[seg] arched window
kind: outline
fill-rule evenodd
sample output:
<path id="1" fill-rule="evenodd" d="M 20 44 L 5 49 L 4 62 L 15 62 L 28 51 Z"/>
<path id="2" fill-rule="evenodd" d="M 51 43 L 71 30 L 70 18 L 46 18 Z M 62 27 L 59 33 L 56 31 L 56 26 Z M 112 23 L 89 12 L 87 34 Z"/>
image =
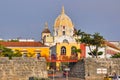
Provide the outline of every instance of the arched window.
<path id="1" fill-rule="evenodd" d="M 65 26 L 63 26 L 63 29 L 65 29 Z"/>
<path id="2" fill-rule="evenodd" d="M 76 51 L 76 47 L 74 46 L 72 46 L 71 49 L 71 55 L 73 55 L 77 53 Z"/>
<path id="3" fill-rule="evenodd" d="M 44 40 L 46 37 L 46 35 L 44 35 L 43 38 Z"/>
<path id="4" fill-rule="evenodd" d="M 66 55 L 66 47 L 62 46 L 61 49 L 61 55 Z"/>
<path id="5" fill-rule="evenodd" d="M 63 35 L 65 35 L 65 31 L 63 31 Z"/>

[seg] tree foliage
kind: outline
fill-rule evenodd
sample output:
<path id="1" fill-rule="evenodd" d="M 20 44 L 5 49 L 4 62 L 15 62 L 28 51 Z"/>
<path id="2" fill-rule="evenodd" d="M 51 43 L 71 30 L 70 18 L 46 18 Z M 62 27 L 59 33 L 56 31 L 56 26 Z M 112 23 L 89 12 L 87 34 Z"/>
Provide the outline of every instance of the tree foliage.
<path id="1" fill-rule="evenodd" d="M 113 55 L 112 54 L 111 58 L 120 58 L 120 53 L 118 53 Z"/>
<path id="2" fill-rule="evenodd" d="M 98 56 L 103 54 L 103 52 L 101 51 L 96 52 L 96 50 L 93 50 L 91 54 L 91 52 L 90 52 L 87 54 L 92 55 L 93 52 L 94 57 L 95 55 L 96 57 L 96 53 L 98 53 Z"/>
<path id="3" fill-rule="evenodd" d="M 96 57 L 97 58 L 100 54 L 101 52 L 98 51 L 99 48 L 104 46 L 104 44 L 105 38 L 104 40 L 103 36 L 100 35 L 100 33 L 89 34 L 81 31 L 82 30 L 78 30 L 76 33 L 77 36 L 80 36 L 80 38 L 77 37 L 76 42 L 79 42 L 84 43 L 89 47 L 90 53 L 92 56 L 92 57 Z M 91 48 L 94 47 L 94 49 Z M 101 55 L 102 55 L 102 54 L 101 53 Z"/>
<path id="4" fill-rule="evenodd" d="M 22 55 L 22 54 L 19 50 L 15 50 L 12 57 L 21 57 Z"/>
<path id="5" fill-rule="evenodd" d="M 7 41 L 11 42 L 19 42 L 19 40 L 15 39 L 12 39 Z"/>
<path id="6" fill-rule="evenodd" d="M 77 53 L 81 53 L 81 49 L 75 49 L 74 52 Z"/>
<path id="7" fill-rule="evenodd" d="M 74 45 L 72 48 L 72 53 L 81 53 L 81 49 L 77 49 Z"/>
<path id="8" fill-rule="evenodd" d="M 12 49 L 7 48 L 2 45 L 0 45 L 0 57 L 9 57 L 10 60 L 12 57 L 19 57 L 23 55 L 19 52 L 21 51 L 16 50 L 14 51 L 12 51 Z"/>

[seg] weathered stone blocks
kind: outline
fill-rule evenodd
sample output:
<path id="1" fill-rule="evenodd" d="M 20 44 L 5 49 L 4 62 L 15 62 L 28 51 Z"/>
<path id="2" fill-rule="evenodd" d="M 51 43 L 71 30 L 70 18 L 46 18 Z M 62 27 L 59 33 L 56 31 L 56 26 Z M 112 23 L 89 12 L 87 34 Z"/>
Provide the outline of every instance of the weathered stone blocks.
<path id="1" fill-rule="evenodd" d="M 0 58 L 0 80 L 28 80 L 30 76 L 31 77 L 38 77 L 45 78 L 49 77 L 47 75 L 46 61 L 44 57 L 43 59 L 42 56 L 39 60 L 34 58 L 29 58 L 25 57 L 27 58 L 17 57 L 12 58 L 12 60 L 9 60 L 9 59 L 5 57 L 3 58 L 4 57 Z"/>
<path id="2" fill-rule="evenodd" d="M 83 59 L 76 63 L 77 64 L 73 66 L 70 72 L 69 76 L 72 77 L 76 77 L 81 78 L 87 80 L 103 80 L 103 78 L 104 78 L 106 74 L 111 75 L 112 75 L 113 72 L 116 72 L 119 76 L 120 74 L 120 59 L 118 58 L 108 58 L 110 59 L 102 58 L 85 58 L 87 59 Z"/>

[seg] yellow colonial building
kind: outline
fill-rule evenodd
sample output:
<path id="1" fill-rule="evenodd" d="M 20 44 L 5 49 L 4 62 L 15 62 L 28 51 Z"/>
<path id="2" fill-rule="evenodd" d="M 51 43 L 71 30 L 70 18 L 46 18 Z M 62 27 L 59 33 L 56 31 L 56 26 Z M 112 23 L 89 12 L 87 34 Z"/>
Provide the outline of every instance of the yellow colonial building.
<path id="1" fill-rule="evenodd" d="M 23 54 L 25 54 L 29 57 L 36 57 L 36 54 L 40 53 L 41 56 L 44 57 L 48 58 L 49 54 L 50 50 L 49 52 L 49 47 L 44 45 L 40 42 L 29 42 L 31 41 L 27 42 L 11 42 L 7 41 L 9 42 L 0 42 L 0 45 L 2 45 L 13 50 L 14 51 L 19 51 Z"/>

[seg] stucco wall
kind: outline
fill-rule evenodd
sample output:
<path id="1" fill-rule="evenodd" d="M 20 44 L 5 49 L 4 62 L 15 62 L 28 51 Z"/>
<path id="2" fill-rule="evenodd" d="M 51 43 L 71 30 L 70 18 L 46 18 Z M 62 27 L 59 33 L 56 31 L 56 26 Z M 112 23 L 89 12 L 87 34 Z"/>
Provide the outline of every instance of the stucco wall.
<path id="1" fill-rule="evenodd" d="M 105 48 L 103 47 L 104 48 L 99 48 L 99 51 L 103 52 L 103 54 L 97 57 L 104 58 L 105 58 Z M 91 57 L 93 57 L 87 53 L 91 52 L 90 51 L 88 46 L 86 46 L 86 58 Z M 91 49 L 94 50 L 95 48 L 91 46 Z"/>

